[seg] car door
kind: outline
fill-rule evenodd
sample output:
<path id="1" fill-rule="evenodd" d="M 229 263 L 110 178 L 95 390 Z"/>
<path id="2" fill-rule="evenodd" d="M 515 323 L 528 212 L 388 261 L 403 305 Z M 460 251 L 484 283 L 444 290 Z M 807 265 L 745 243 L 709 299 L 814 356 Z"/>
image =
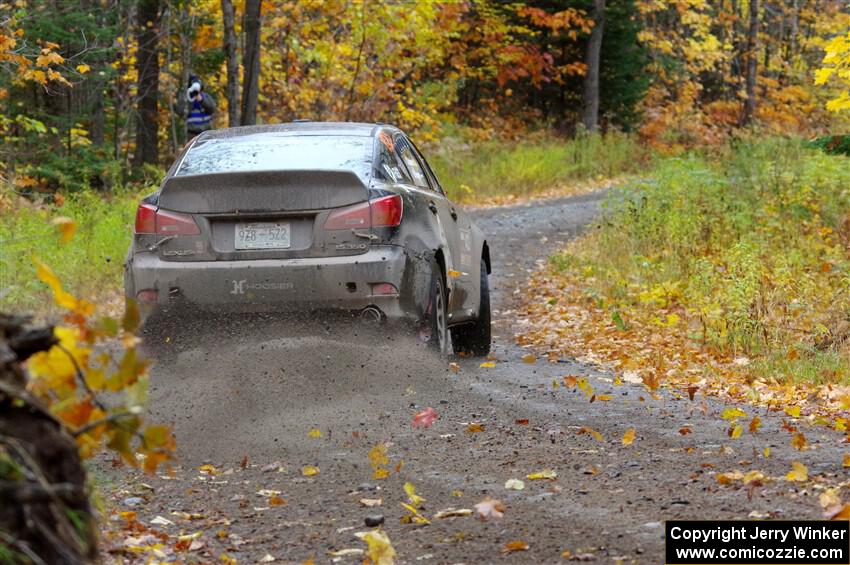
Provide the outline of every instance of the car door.
<path id="1" fill-rule="evenodd" d="M 445 256 L 447 273 L 447 286 L 450 291 L 448 305 L 449 323 L 456 323 L 464 321 L 471 317 L 469 301 L 471 293 L 477 285 L 472 284 L 473 277 L 479 277 L 478 269 L 472 265 L 468 224 L 464 230 L 463 223 L 468 221 L 445 195 L 424 159 L 410 140 L 402 135 L 397 143 L 399 156 L 407 167 L 415 183 L 424 190 L 429 209 L 438 220 L 438 224 L 446 242 Z"/>

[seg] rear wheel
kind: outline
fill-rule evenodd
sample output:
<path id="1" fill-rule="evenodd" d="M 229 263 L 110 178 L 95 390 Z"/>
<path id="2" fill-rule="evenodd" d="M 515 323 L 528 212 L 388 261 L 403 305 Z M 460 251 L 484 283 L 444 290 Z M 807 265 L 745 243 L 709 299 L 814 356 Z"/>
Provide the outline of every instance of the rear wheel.
<path id="1" fill-rule="evenodd" d="M 477 356 L 484 356 L 489 354 L 491 345 L 491 323 L 490 296 L 486 264 L 482 258 L 481 264 L 480 287 L 480 303 L 478 316 L 475 322 L 455 327 L 451 330 L 453 348 L 455 353 Z"/>
<path id="2" fill-rule="evenodd" d="M 448 348 L 449 334 L 447 324 L 446 294 L 443 275 L 441 267 L 435 261 L 432 268 L 430 295 L 429 305 L 427 315 L 427 327 L 429 331 L 428 342 L 429 346 L 441 355 L 448 355 Z"/>

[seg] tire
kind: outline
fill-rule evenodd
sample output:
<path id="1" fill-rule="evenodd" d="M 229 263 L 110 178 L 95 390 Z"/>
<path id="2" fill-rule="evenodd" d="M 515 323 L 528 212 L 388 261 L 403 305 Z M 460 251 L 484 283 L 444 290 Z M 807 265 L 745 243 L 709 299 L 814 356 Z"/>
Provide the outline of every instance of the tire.
<path id="1" fill-rule="evenodd" d="M 491 346 L 491 319 L 490 296 L 486 263 L 481 259 L 480 298 L 479 312 L 476 321 L 456 327 L 451 329 L 453 349 L 455 353 L 476 356 L 485 356 L 489 354 Z"/>
<path id="2" fill-rule="evenodd" d="M 426 326 L 429 331 L 427 342 L 430 348 L 442 356 L 447 356 L 449 352 L 449 333 L 447 325 L 447 297 L 442 269 L 435 260 L 432 265 L 432 269 L 428 310 L 426 314 Z"/>

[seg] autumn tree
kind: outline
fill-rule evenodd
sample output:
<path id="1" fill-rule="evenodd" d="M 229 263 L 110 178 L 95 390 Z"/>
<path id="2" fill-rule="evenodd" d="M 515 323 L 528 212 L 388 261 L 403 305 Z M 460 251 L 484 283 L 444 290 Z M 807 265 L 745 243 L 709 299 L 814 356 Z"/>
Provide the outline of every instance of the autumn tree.
<path id="1" fill-rule="evenodd" d="M 226 97 L 228 105 L 228 126 L 233 127 L 239 125 L 240 99 L 239 70 L 239 62 L 237 48 L 237 39 L 235 27 L 235 11 L 232 0 L 221 0 L 223 31 L 223 46 L 226 63 Z"/>
<path id="2" fill-rule="evenodd" d="M 594 132 L 599 129 L 600 78 L 601 54 L 604 34 L 605 18 L 605 0 L 594 0 L 593 19 L 594 23 L 592 32 L 586 48 L 585 65 L 585 76 L 583 86 L 583 107 L 582 122 L 587 131 Z"/>
<path id="3" fill-rule="evenodd" d="M 257 109 L 259 92 L 261 37 L 261 0 L 246 0 L 243 22 L 244 44 L 242 63 L 243 71 L 243 88 L 240 123 L 242 125 L 252 125 L 257 123 Z"/>
<path id="4" fill-rule="evenodd" d="M 138 75 L 137 112 L 136 123 L 136 148 L 133 158 L 134 165 L 157 164 L 159 157 L 158 141 L 159 123 L 158 103 L 159 97 L 159 32 L 160 10 L 159 0 L 138 0 L 136 37 L 138 48 L 136 68 Z"/>

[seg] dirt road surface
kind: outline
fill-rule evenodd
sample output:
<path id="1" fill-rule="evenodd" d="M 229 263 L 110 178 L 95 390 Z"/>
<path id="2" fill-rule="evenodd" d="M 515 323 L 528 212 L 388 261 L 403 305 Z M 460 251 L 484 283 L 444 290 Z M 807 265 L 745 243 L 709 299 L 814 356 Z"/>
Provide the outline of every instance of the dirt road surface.
<path id="1" fill-rule="evenodd" d="M 115 510 L 133 510 L 145 525 L 159 515 L 174 523 L 152 526 L 172 536 L 202 532 L 194 551 L 176 555 L 189 562 L 219 561 L 222 552 L 242 563 L 257 563 L 271 555 L 278 562 L 361 563 L 363 555 L 332 557 L 328 552 L 366 547 L 353 533 L 368 530 L 363 519 L 380 514 L 401 563 L 565 563 L 564 551 L 600 562 L 663 563 L 663 520 L 678 518 L 696 519 L 766 517 L 793 519 L 820 518 L 819 488 L 781 480 L 797 460 L 826 482 L 842 481 L 840 437 L 802 424 L 812 449 L 800 452 L 790 447 L 790 434 L 781 428 L 782 416 L 742 406 L 749 416 L 759 412 L 765 424 L 757 433 L 730 440 L 721 412 L 726 405 L 697 395 L 694 402 L 666 390 L 655 401 L 640 384 L 614 385 L 610 374 L 575 362 L 521 361 L 528 351 L 516 345 L 514 334 L 523 329 L 516 312 L 528 274 L 559 246 L 591 224 L 605 195 L 599 194 L 475 212 L 476 220 L 488 236 L 492 251 L 496 366 L 481 369 L 481 360 L 456 359 L 461 371 L 455 373 L 413 341 L 345 326 L 289 323 L 286 318 L 207 320 L 170 337 L 170 354 L 154 367 L 151 395 L 152 419 L 173 424 L 182 460 L 173 477 L 150 477 L 102 467 L 98 474 Z M 471 509 L 487 495 L 504 502 L 504 517 L 482 521 L 473 516 L 436 519 L 432 515 L 449 507 Z M 756 489 L 717 485 L 716 473 L 757 470 L 775 479 Z M 423 498 L 420 513 L 432 520 L 428 525 L 403 523 L 404 482 L 412 483 Z M 590 403 L 581 390 L 552 386 L 565 375 L 586 376 L 598 394 L 611 394 L 611 401 Z M 375 480 L 368 453 L 378 443 L 387 443 L 389 477 Z M 429 429 L 413 429 L 412 417 L 429 406 L 440 416 Z M 107 540 L 111 560 L 134 559 L 120 552 L 121 535 Z M 556 480 L 529 480 L 525 476 L 548 468 L 558 473 Z M 504 554 L 505 542 L 526 541 L 528 550 Z M 636 441 L 625 447 L 620 440 L 628 428 L 636 429 Z M 279 492 L 284 504 L 270 505 L 266 489 Z M 524 480 L 524 490 L 506 490 L 508 479 Z M 358 500 L 379 498 L 383 505 L 365 509 Z M 308 478 L 301 473 L 304 466 L 317 466 L 321 472 Z M 204 463 L 215 467 L 215 475 L 198 471 Z M 479 423 L 481 432 L 467 432 L 470 423 Z M 319 439 L 307 435 L 314 427 L 323 432 Z"/>

